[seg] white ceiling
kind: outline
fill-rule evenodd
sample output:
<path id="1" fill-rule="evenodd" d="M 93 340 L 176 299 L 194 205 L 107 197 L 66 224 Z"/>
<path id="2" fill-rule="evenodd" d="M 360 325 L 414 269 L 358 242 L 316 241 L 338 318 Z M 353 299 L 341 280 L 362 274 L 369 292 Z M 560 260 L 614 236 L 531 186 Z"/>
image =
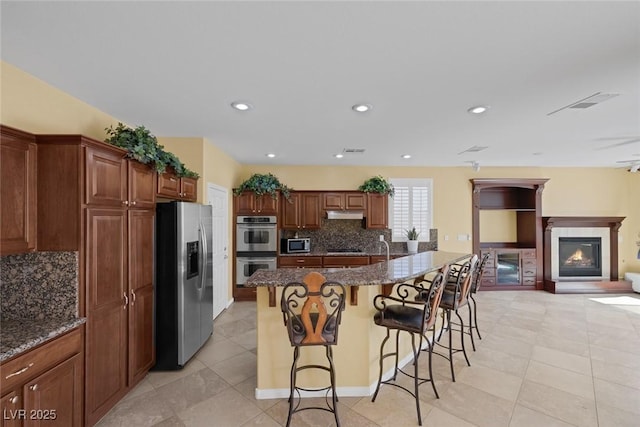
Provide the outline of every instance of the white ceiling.
<path id="1" fill-rule="evenodd" d="M 475 159 L 482 166 L 624 166 L 618 161 L 640 161 L 640 2 L 574 2 L 392 1 L 286 2 L 258 1 L 15 2 L 1 1 L 1 59 L 129 124 L 146 126 L 157 136 L 204 136 L 240 162 L 252 164 L 462 166 Z M 599 92 L 620 95 L 588 109 L 569 109 L 547 114 Z M 250 102 L 255 109 L 242 113 L 229 107 L 236 99 Z M 466 110 L 477 104 L 491 105 L 488 113 L 472 117 Z M 357 115 L 350 107 L 357 102 L 371 103 L 373 111 Z M 332 157 L 346 148 L 363 148 L 365 153 Z M 459 154 L 473 146 L 489 146 L 483 152 Z M 406 152 L 414 157 L 406 161 L 399 156 Z M 265 156 L 268 151 L 278 154 L 274 160 Z"/>

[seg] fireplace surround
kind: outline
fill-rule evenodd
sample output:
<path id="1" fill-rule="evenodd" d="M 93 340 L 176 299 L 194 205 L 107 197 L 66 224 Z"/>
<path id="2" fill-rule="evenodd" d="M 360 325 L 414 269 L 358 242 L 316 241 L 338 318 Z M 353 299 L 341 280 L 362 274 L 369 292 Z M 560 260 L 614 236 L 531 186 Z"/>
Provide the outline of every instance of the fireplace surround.
<path id="1" fill-rule="evenodd" d="M 614 292 L 631 292 L 630 282 L 618 279 L 618 232 L 625 217 L 543 217 L 544 243 L 544 290 L 555 293 L 591 293 Z M 599 239 L 600 244 L 596 251 L 600 252 L 600 265 L 595 267 L 584 260 L 578 260 L 581 256 L 586 257 L 591 255 L 592 248 L 585 246 L 581 254 L 575 254 L 574 267 L 590 264 L 581 275 L 575 267 L 571 276 L 565 274 L 564 268 L 560 268 L 560 259 L 572 257 L 582 244 L 596 243 Z M 572 253 L 560 253 L 560 238 L 575 242 Z"/>

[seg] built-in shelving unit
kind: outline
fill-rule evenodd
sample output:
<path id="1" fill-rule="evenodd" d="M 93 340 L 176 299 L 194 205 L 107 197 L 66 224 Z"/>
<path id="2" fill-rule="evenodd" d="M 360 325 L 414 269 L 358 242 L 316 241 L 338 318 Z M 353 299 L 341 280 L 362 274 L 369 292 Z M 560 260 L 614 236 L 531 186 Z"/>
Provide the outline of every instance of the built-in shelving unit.
<path id="1" fill-rule="evenodd" d="M 473 191 L 472 219 L 473 223 L 472 241 L 474 253 L 482 254 L 489 253 L 490 257 L 485 268 L 482 285 L 483 289 L 543 289 L 543 243 L 541 205 L 542 192 L 548 179 L 472 179 Z M 516 232 L 508 239 L 494 239 L 484 234 L 481 240 L 481 211 L 515 211 L 513 218 L 514 223 L 491 224 L 491 228 L 502 227 L 512 228 Z M 504 237 L 504 232 L 498 234 Z"/>

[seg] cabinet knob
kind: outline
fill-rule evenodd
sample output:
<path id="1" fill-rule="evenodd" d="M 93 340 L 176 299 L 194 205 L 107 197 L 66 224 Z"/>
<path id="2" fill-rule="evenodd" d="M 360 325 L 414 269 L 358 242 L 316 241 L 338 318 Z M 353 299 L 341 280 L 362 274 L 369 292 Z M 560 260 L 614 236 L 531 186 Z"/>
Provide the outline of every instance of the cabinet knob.
<path id="1" fill-rule="evenodd" d="M 170 181 L 172 182 L 176 182 L 177 180 L 178 179 L 171 177 L 173 178 L 169 178 Z"/>
<path id="2" fill-rule="evenodd" d="M 131 305 L 133 306 L 135 302 L 136 298 L 136 295 L 134 291 L 135 290 L 131 290 L 131 294 L 132 298 Z"/>
<path id="3" fill-rule="evenodd" d="M 128 206 L 129 204 L 129 202 L 125 200 L 125 201 L 122 202 L 123 205 Z"/>
<path id="4" fill-rule="evenodd" d="M 127 292 L 123 293 L 124 298 L 125 302 L 123 308 L 124 309 L 126 309 L 127 304 L 128 306 L 129 300 L 129 299 L 126 293 Z"/>
<path id="5" fill-rule="evenodd" d="M 137 205 L 136 204 L 136 201 L 132 201 L 131 204 L 133 206 Z"/>
<path id="6" fill-rule="evenodd" d="M 9 401 L 11 404 L 15 404 L 18 403 L 19 399 L 19 397 L 18 396 L 14 396 L 10 398 Z"/>
<path id="7" fill-rule="evenodd" d="M 34 384 L 30 386 L 29 385 L 29 389 L 32 391 L 37 391 L 38 389 L 38 384 Z"/>

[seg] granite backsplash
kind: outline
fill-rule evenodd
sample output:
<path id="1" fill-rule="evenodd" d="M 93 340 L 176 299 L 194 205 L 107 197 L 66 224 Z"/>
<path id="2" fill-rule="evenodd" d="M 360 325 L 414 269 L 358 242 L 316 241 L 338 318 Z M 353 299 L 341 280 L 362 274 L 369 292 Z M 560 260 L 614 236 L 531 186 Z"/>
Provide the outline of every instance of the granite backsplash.
<path id="1" fill-rule="evenodd" d="M 71 319 L 77 317 L 78 311 L 78 256 L 77 252 L 37 252 L 31 253 L 4 256 L 0 257 L 0 319 L 5 320 L 28 319 L 46 319 L 50 318 L 65 319 Z"/>
<path id="2" fill-rule="evenodd" d="M 299 237 L 307 237 L 311 239 L 311 248 L 315 251 L 324 251 L 330 249 L 359 249 L 370 254 L 377 253 L 384 254 L 386 251 L 383 244 L 379 241 L 379 235 L 383 234 L 390 247 L 390 253 L 398 253 L 406 251 L 406 242 L 391 242 L 391 229 L 365 229 L 361 220 L 336 220 L 322 219 L 321 228 L 312 230 L 282 230 L 282 238 L 293 238 L 297 233 Z M 431 229 L 429 235 L 429 242 L 419 242 L 419 251 L 437 250 L 437 229 Z"/>

